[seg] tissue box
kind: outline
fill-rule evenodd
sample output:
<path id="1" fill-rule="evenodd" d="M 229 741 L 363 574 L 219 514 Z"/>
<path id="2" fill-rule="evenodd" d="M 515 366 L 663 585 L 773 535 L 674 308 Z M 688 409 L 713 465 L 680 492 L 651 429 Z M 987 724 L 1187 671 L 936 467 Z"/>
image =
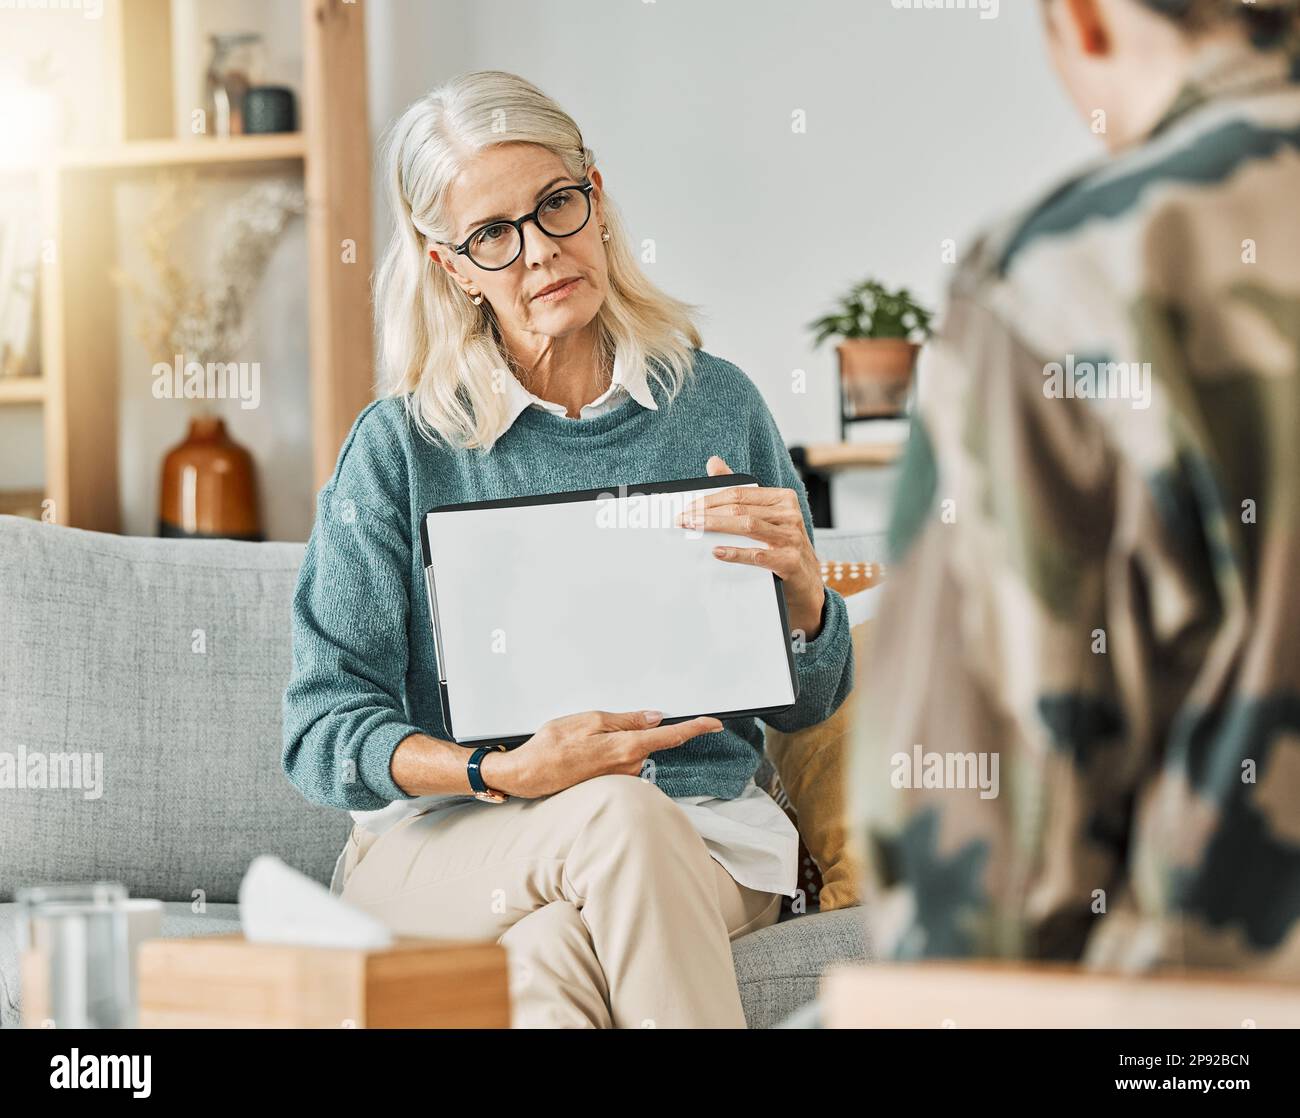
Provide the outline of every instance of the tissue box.
<path id="1" fill-rule="evenodd" d="M 144 1028 L 277 1028 L 403 1027 L 510 1028 L 510 1015 L 506 948 L 493 942 L 399 938 L 387 949 L 312 947 L 273 943 L 251 943 L 238 934 L 153 940 L 142 944 L 139 957 L 139 1027 Z"/>

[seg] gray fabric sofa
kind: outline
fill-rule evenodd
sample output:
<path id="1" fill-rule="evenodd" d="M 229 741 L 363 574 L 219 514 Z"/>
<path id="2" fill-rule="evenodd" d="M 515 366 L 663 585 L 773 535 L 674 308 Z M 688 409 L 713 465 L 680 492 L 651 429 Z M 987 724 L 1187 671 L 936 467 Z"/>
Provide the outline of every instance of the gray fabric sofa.
<path id="1" fill-rule="evenodd" d="M 254 855 L 269 852 L 326 885 L 351 823 L 348 814 L 308 803 L 284 776 L 280 763 L 280 700 L 291 666 L 289 606 L 303 545 L 117 537 L 0 516 L 0 748 L 23 770 L 52 771 L 53 754 L 61 755 L 59 787 L 0 787 L 0 1025 L 14 1026 L 20 1016 L 14 890 L 38 883 L 113 879 L 126 885 L 131 895 L 165 901 L 164 937 L 238 931 L 237 886 Z M 749 1027 L 783 1025 L 798 1009 L 807 1018 L 821 972 L 830 962 L 868 955 L 860 909 L 796 916 L 732 942 Z M 827 529 L 817 534 L 818 553 L 835 560 L 874 558 L 875 538 Z"/>

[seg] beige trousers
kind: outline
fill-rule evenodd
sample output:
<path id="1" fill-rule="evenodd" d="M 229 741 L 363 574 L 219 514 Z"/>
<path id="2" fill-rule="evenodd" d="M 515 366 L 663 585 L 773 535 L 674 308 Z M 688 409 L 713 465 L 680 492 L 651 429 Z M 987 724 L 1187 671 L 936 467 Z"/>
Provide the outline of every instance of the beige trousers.
<path id="1" fill-rule="evenodd" d="M 354 826 L 344 861 L 342 899 L 375 915 L 397 934 L 495 940 L 508 950 L 513 1028 L 746 1027 L 729 941 L 778 921 L 781 895 L 742 887 L 713 856 L 683 810 L 651 782 L 629 775 L 604 775 L 540 799 L 510 799 L 501 804 L 469 801 L 409 817 L 378 837 Z"/>

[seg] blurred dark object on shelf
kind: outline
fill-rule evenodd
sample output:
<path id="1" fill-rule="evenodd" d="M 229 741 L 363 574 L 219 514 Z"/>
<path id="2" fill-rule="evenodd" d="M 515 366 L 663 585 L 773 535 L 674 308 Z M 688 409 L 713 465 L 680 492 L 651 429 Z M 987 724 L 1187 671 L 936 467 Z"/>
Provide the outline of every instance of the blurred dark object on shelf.
<path id="1" fill-rule="evenodd" d="M 289 87 L 265 85 L 250 88 L 244 98 L 243 119 L 245 133 L 252 134 L 287 133 L 296 131 L 296 104 L 293 92 Z"/>

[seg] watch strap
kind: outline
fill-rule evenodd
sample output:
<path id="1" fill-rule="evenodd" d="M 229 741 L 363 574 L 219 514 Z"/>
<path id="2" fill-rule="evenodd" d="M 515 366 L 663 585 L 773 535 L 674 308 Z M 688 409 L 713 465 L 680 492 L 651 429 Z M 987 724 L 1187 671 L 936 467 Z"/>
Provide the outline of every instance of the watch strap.
<path id="1" fill-rule="evenodd" d="M 468 778 L 470 786 L 477 798 L 491 802 L 503 802 L 506 798 L 505 794 L 497 790 L 489 788 L 483 779 L 480 769 L 482 759 L 490 752 L 505 751 L 507 747 L 501 743 L 478 746 L 471 755 L 467 763 Z"/>

